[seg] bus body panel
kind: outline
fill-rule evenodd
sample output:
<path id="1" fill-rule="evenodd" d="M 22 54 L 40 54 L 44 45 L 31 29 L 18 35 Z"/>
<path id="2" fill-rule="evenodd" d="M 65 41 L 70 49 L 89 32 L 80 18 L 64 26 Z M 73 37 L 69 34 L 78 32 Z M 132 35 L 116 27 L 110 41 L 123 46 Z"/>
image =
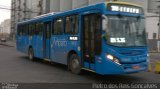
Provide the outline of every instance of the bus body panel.
<path id="1" fill-rule="evenodd" d="M 147 47 L 140 47 L 134 48 L 136 47 L 130 48 L 119 48 L 111 46 L 107 46 L 106 45 L 106 43 L 102 44 L 105 45 L 105 46 L 101 46 L 103 47 L 103 49 L 102 53 L 100 57 L 95 60 L 97 60 L 96 63 L 96 70 L 95 72 L 99 74 L 105 75 L 106 74 L 121 74 L 134 73 L 147 70 L 148 66 L 148 63 L 147 58 L 148 60 L 147 53 Z M 108 53 L 114 56 L 119 59 L 122 64 L 120 65 L 116 64 L 113 62 L 107 59 L 106 56 L 107 52 Z M 132 54 L 132 51 L 129 52 L 128 51 L 129 50 L 136 50 L 134 49 L 139 49 L 137 50 L 136 51 L 140 54 Z M 124 51 L 128 52 L 128 53 L 129 54 L 122 54 L 119 52 L 123 52 Z M 132 67 L 137 66 L 140 68 L 135 69 Z M 106 68 L 104 69 L 102 71 L 102 68 Z M 142 51 L 138 52 L 140 51 L 139 50 L 144 50 Z M 129 56 L 127 55 L 130 54 Z M 120 51 L 117 51 L 118 50 Z"/>
<path id="2" fill-rule="evenodd" d="M 67 64 L 67 57 L 70 51 L 75 51 L 78 55 L 79 53 L 78 48 L 80 45 L 79 46 L 79 41 L 78 40 L 76 41 L 69 41 L 69 38 L 72 37 L 76 37 L 80 38 L 77 36 L 72 35 L 74 36 L 70 35 L 71 36 L 66 35 L 62 36 L 64 37 L 60 36 L 52 36 L 51 41 L 51 45 L 52 49 L 51 47 L 51 52 L 52 56 L 51 54 L 52 61 L 64 64 Z M 57 50 L 59 51 L 54 51 Z"/>
<path id="3" fill-rule="evenodd" d="M 39 58 L 43 59 L 44 58 L 43 51 L 43 37 L 41 36 L 37 36 L 36 44 L 37 56 Z"/>

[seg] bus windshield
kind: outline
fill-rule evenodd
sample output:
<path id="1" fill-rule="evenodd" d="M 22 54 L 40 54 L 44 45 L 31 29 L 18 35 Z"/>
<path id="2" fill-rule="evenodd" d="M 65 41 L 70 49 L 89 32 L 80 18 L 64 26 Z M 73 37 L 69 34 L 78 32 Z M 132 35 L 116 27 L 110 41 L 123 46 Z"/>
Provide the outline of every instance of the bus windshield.
<path id="1" fill-rule="evenodd" d="M 104 27 L 103 29 L 105 32 L 104 38 L 105 38 L 107 44 L 115 46 L 127 47 L 132 46 L 146 46 L 147 41 L 146 40 L 145 22 L 144 18 L 139 17 L 135 17 L 119 16 L 109 16 L 105 17 L 107 18 L 107 23 L 105 24 L 103 22 Z"/>

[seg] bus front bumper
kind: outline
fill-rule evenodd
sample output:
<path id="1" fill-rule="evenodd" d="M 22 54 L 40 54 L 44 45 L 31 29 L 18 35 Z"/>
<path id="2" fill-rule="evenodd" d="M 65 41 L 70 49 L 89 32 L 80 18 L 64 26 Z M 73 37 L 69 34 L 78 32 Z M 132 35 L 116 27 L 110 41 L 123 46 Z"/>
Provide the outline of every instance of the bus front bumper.
<path id="1" fill-rule="evenodd" d="M 136 73 L 147 70 L 148 66 L 148 62 L 144 62 L 133 64 L 123 64 L 119 65 L 110 61 L 104 61 L 106 62 L 97 63 L 96 66 L 96 73 L 103 75 L 114 74 L 127 74 Z"/>

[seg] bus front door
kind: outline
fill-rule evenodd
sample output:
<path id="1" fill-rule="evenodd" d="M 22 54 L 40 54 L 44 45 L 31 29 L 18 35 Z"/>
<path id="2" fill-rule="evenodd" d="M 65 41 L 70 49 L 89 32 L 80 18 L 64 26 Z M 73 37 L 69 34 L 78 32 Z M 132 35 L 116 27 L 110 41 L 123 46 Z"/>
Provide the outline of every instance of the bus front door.
<path id="1" fill-rule="evenodd" d="M 51 30 L 51 22 L 45 22 L 44 25 L 44 33 L 43 37 L 44 35 L 43 39 L 44 37 L 43 42 L 44 45 L 43 46 L 44 51 L 43 49 L 44 53 L 44 58 L 46 59 L 50 59 L 50 44 Z"/>
<path id="2" fill-rule="evenodd" d="M 96 56 L 100 54 L 101 50 L 101 15 L 98 13 L 93 13 L 95 14 L 91 14 L 83 15 L 82 18 L 82 27 L 81 25 L 82 29 L 81 27 L 82 31 L 82 54 L 83 66 L 86 68 L 88 68 L 92 70 L 95 70 L 95 60 Z"/>

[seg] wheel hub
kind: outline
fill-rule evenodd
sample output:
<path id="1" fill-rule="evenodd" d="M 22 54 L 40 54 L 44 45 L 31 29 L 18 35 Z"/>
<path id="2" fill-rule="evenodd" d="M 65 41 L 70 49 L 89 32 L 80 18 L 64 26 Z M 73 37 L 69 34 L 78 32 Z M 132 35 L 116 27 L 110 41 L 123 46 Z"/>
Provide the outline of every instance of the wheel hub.
<path id="1" fill-rule="evenodd" d="M 79 64 L 79 61 L 77 59 L 73 59 L 72 63 L 73 65 L 71 66 L 75 69 L 78 68 Z"/>

